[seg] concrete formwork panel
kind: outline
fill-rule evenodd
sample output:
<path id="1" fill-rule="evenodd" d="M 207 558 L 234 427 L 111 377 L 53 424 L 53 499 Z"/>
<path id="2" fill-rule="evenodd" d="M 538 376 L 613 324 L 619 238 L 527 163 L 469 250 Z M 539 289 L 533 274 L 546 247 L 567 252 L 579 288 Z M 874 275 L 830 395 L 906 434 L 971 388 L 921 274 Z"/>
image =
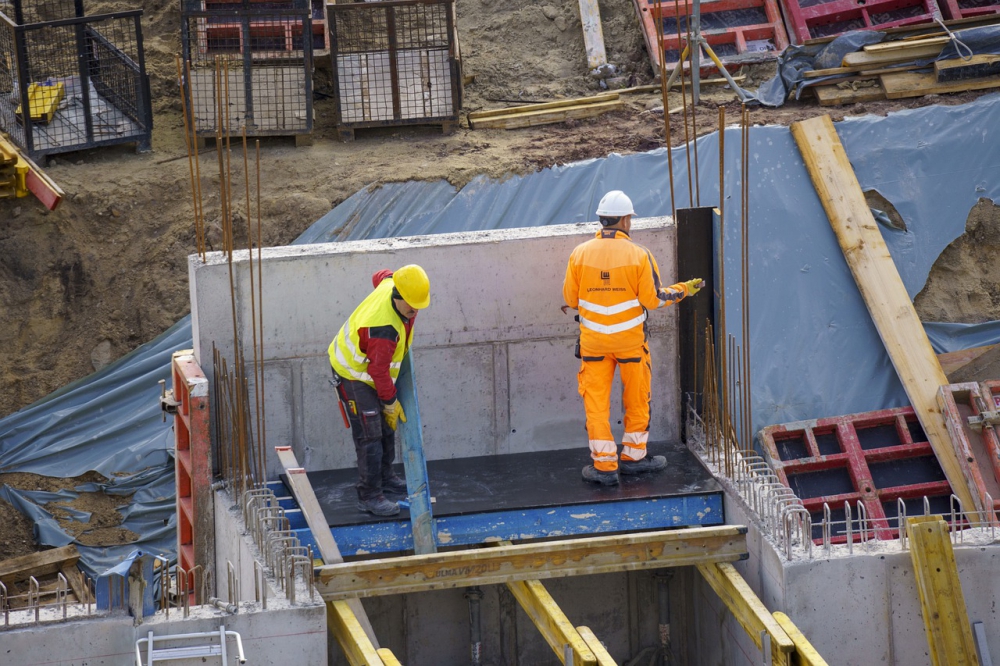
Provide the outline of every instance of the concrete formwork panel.
<path id="1" fill-rule="evenodd" d="M 328 380 L 330 373 L 326 347 L 354 308 L 371 290 L 372 272 L 419 262 L 432 280 L 432 305 L 418 317 L 413 349 L 427 456 L 432 459 L 533 450 L 585 447 L 583 411 L 576 390 L 577 361 L 571 356 L 579 325 L 559 310 L 566 262 L 573 247 L 594 235 L 596 223 L 273 248 L 263 250 L 263 337 L 268 444 L 290 444 L 308 469 L 351 467 L 355 460 L 349 432 L 338 425 L 340 417 Z M 195 355 L 211 381 L 213 342 L 230 363 L 235 356 L 229 266 L 223 253 L 211 253 L 204 264 L 197 255 L 189 258 Z M 654 364 L 651 439 L 676 439 L 679 433 L 676 312 L 670 308 L 650 314 L 649 327 Z M 666 284 L 675 281 L 675 228 L 669 217 L 633 221 L 633 238 L 654 253 Z M 237 330 L 251 359 L 252 318 L 247 252 L 234 254 L 233 267 Z M 278 471 L 277 463 L 268 462 L 269 479 Z"/>

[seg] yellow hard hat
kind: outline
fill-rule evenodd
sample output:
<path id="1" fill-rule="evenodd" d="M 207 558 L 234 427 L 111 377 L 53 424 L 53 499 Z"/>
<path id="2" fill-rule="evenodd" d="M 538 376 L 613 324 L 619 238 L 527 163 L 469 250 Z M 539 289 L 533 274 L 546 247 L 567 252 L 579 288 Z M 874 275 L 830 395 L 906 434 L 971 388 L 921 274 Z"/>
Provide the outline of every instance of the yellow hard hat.
<path id="1" fill-rule="evenodd" d="M 394 284 L 401 297 L 413 308 L 419 310 L 427 307 L 430 302 L 430 283 L 427 275 L 423 268 L 418 265 L 411 264 L 402 267 L 395 271 L 392 276 Z"/>

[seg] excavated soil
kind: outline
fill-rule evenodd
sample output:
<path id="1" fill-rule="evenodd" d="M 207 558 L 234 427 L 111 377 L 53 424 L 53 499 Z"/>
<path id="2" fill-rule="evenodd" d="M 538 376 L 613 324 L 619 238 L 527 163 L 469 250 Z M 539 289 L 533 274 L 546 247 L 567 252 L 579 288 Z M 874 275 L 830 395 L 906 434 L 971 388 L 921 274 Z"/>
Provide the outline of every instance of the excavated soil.
<path id="1" fill-rule="evenodd" d="M 156 0 L 144 4 L 143 30 L 155 117 L 152 152 L 138 155 L 125 146 L 60 155 L 51 160 L 46 171 L 67 193 L 58 211 L 49 214 L 34 199 L 0 200 L 0 412 L 4 416 L 109 363 L 159 334 L 189 311 L 186 257 L 195 251 L 190 173 L 183 136 L 174 57 L 179 51 L 179 3 Z M 261 141 L 263 235 L 266 246 L 288 243 L 335 205 L 366 185 L 395 181 L 445 179 L 459 187 L 481 173 L 498 179 L 576 160 L 648 150 L 664 144 L 660 93 L 627 95 L 625 110 L 592 119 L 518 130 L 471 131 L 464 126 L 446 137 L 433 127 L 360 131 L 354 143 L 337 142 L 328 72 L 317 71 L 314 145 L 297 149 L 290 138 Z M 463 116 L 473 110 L 595 94 L 601 89 L 588 74 L 577 0 L 458 0 L 457 9 L 464 73 L 476 77 L 465 89 Z M 975 321 L 997 317 L 996 285 L 1000 282 L 998 262 L 956 263 L 953 271 L 963 275 L 960 286 L 934 274 L 920 300 L 923 317 Z M 600 6 L 608 59 L 620 67 L 619 85 L 641 85 L 654 81 L 632 0 L 602 0 Z M 934 104 L 960 104 L 976 98 L 975 92 L 957 95 L 871 103 L 831 110 L 834 119 Z M 726 104 L 729 121 L 736 123 L 740 109 L 732 94 L 721 88 L 708 88 L 694 117 L 699 134 L 716 130 L 719 104 Z M 218 247 L 218 170 L 214 152 L 202 155 L 201 180 L 211 247 Z M 757 124 L 786 124 L 829 111 L 804 101 L 775 110 L 753 108 L 750 121 Z M 773 64 L 747 69 L 745 87 L 754 88 L 773 73 Z M 88 3 L 88 13 L 133 8 L 134 3 L 106 0 Z M 243 183 L 242 154 L 233 154 L 233 180 Z M 680 107 L 680 94 L 671 93 L 669 108 Z M 672 144 L 683 143 L 683 132 L 674 131 Z"/>

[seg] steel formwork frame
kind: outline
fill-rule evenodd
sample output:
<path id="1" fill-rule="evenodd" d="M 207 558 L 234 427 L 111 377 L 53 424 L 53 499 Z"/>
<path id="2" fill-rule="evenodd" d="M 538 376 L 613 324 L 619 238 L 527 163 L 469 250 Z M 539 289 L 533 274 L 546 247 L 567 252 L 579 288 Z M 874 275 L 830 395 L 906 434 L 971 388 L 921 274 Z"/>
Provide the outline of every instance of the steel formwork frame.
<path id="1" fill-rule="evenodd" d="M 19 1 L 12 4 L 0 4 L 0 10 L 6 9 L 15 16 L 0 11 L 0 128 L 31 158 L 113 144 L 135 143 L 138 151 L 149 150 L 153 122 L 148 78 L 146 74 L 141 23 L 142 10 L 84 16 L 82 1 L 54 3 L 56 19 L 40 21 L 41 15 L 29 4 Z"/>
<path id="2" fill-rule="evenodd" d="M 457 124 L 462 101 L 462 84 L 454 0 L 394 0 L 368 3 L 328 4 L 327 9 L 330 34 L 330 49 L 336 105 L 336 119 L 342 140 L 352 140 L 354 129 L 419 124 L 441 125 L 443 131 L 448 132 Z"/>
<path id="3" fill-rule="evenodd" d="M 314 34 L 313 9 L 309 0 L 283 0 L 265 3 L 242 0 L 219 2 L 200 0 L 182 0 L 181 42 L 190 97 L 188 107 L 195 132 L 200 136 L 215 136 L 218 130 L 238 135 L 244 127 L 248 136 L 285 136 L 311 133 L 313 129 L 313 47 L 326 36 Z M 220 118 L 219 108 L 225 110 Z"/>

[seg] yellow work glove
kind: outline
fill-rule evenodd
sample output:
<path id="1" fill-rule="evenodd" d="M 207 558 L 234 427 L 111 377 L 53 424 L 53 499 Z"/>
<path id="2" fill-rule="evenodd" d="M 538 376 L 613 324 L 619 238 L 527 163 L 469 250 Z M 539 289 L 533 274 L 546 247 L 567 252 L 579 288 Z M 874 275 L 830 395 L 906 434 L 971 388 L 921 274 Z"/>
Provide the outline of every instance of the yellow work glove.
<path id="1" fill-rule="evenodd" d="M 395 399 L 393 402 L 383 406 L 382 410 L 387 423 L 392 430 L 395 431 L 399 421 L 405 423 L 407 420 L 402 407 L 398 399 Z"/>
<path id="2" fill-rule="evenodd" d="M 683 282 L 687 290 L 687 296 L 692 296 L 699 292 L 701 288 L 705 286 L 704 280 L 700 278 L 694 278 L 694 279 Z"/>

